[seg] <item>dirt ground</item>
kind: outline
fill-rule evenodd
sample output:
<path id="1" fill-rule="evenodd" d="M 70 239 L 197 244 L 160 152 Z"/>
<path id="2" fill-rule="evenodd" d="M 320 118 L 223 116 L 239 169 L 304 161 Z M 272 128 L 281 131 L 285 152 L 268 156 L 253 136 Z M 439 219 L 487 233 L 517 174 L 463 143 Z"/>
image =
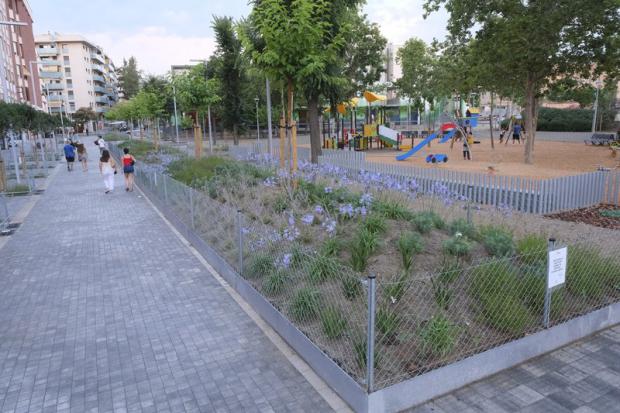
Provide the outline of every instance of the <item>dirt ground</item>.
<path id="1" fill-rule="evenodd" d="M 405 161 L 396 161 L 396 156 L 401 153 L 391 149 L 371 150 L 366 152 L 366 159 L 373 162 L 394 163 L 432 168 L 443 168 L 451 170 L 464 171 L 480 173 L 489 173 L 489 167 L 493 167 L 495 175 L 549 178 L 593 171 L 599 167 L 614 168 L 620 165 L 620 157 L 612 158 L 609 147 L 588 146 L 583 143 L 540 141 L 536 141 L 534 155 L 534 165 L 524 165 L 524 144 L 514 144 L 510 141 L 507 145 L 496 143 L 496 150 L 492 150 L 489 142 L 485 141 L 480 144 L 474 144 L 471 153 L 472 161 L 462 160 L 462 142 L 455 142 L 452 150 L 449 143 L 441 144 L 435 143 L 429 148 L 425 148 Z M 449 161 L 444 164 L 427 164 L 425 160 L 426 156 L 432 153 L 448 154 Z"/>

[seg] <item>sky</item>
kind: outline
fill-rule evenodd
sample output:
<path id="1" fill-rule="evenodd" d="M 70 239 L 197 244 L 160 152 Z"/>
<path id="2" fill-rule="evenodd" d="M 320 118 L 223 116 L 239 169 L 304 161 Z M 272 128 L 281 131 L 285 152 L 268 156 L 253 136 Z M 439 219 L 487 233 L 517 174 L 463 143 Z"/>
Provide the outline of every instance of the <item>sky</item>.
<path id="1" fill-rule="evenodd" d="M 173 64 L 189 64 L 191 59 L 204 59 L 211 55 L 215 47 L 213 32 L 210 26 L 213 15 L 241 18 L 250 12 L 249 0 L 108 0 L 104 3 L 80 0 L 29 0 L 33 15 L 35 35 L 50 32 L 69 34 L 79 34 L 103 48 L 106 53 L 111 56 L 116 65 L 122 64 L 123 59 L 135 55 L 140 70 L 147 74 L 165 74 Z M 379 24 L 383 34 L 388 40 L 396 45 L 404 43 L 408 38 L 417 37 L 429 42 L 436 38 L 443 39 L 448 15 L 444 12 L 435 13 L 424 21 L 422 5 L 425 0 L 367 0 L 364 10 L 370 20 Z"/>

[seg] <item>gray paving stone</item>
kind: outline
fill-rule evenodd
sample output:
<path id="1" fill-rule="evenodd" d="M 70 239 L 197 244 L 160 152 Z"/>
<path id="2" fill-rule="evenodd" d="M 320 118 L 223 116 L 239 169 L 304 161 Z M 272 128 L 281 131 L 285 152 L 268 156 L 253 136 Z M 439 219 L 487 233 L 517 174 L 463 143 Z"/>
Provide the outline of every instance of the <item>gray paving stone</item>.
<path id="1" fill-rule="evenodd" d="M 60 170 L 23 224 L 0 251 L 0 411 L 27 410 L 34 412 L 49 411 L 174 411 L 287 410 L 313 405 L 316 411 L 330 411 L 329 407 L 201 264 L 174 235 L 138 192 L 124 193 L 120 174 L 116 179 L 117 190 L 105 196 L 93 152 L 89 172 Z"/>

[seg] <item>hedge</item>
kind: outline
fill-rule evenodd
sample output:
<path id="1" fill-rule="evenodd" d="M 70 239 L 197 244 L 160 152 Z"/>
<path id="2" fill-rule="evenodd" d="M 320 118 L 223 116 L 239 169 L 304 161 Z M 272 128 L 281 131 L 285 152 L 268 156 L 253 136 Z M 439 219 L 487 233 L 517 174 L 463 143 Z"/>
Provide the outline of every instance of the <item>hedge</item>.
<path id="1" fill-rule="evenodd" d="M 589 109 L 564 109 L 540 108 L 537 131 L 575 132 L 588 132 L 591 130 L 593 111 Z M 502 126 L 507 127 L 510 120 L 503 120 Z"/>

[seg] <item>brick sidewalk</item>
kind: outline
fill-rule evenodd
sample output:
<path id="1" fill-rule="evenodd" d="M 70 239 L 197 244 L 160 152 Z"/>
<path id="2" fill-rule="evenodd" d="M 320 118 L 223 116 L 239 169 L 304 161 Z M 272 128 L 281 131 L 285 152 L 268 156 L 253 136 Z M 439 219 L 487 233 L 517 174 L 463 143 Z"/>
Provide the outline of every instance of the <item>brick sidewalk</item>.
<path id="1" fill-rule="evenodd" d="M 113 194 L 105 195 L 96 162 L 97 150 L 89 140 L 87 147 L 91 156 L 90 172 L 84 174 L 77 165 L 71 174 L 63 168 L 53 179 L 49 187 L 20 228 L 0 250 L 0 412 L 148 412 L 331 411 L 328 404 L 286 359 L 159 217 L 138 192 L 125 193 L 120 173 L 116 179 L 117 188 Z"/>

